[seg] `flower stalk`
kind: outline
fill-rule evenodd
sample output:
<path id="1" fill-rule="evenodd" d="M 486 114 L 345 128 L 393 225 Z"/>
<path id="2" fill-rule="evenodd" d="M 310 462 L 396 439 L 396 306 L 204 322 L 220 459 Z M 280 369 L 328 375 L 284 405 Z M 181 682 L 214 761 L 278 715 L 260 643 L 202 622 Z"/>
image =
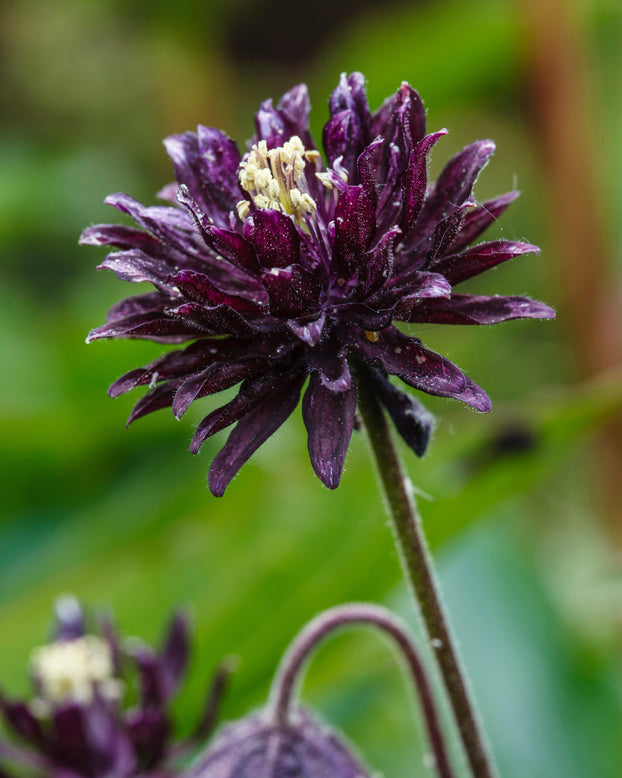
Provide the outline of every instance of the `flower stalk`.
<path id="1" fill-rule="evenodd" d="M 386 418 L 379 403 L 366 378 L 364 369 L 358 368 L 358 406 L 369 440 L 382 485 L 404 574 L 414 593 L 443 681 L 472 773 L 477 778 L 492 778 L 496 775 L 469 691 L 467 680 L 461 665 L 441 599 L 441 595 L 418 513 L 409 487 L 405 478 Z"/>
<path id="2" fill-rule="evenodd" d="M 286 727 L 295 711 L 295 694 L 303 667 L 318 644 L 336 630 L 354 624 L 362 624 L 372 626 L 387 634 L 397 646 L 404 658 L 420 699 L 425 725 L 434 757 L 434 763 L 440 778 L 455 778 L 450 764 L 432 692 L 421 660 L 404 624 L 394 615 L 384 608 L 364 603 L 353 603 L 332 608 L 316 616 L 296 637 L 283 657 L 272 688 L 270 708 L 274 723 Z"/>

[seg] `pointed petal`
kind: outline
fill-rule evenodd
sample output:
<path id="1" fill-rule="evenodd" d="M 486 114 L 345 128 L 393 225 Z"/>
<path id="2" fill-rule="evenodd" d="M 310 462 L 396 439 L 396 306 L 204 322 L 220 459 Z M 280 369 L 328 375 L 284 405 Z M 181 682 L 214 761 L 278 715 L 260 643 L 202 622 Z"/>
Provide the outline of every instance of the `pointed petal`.
<path id="1" fill-rule="evenodd" d="M 312 321 L 306 321 L 303 317 L 302 321 L 288 320 L 286 323 L 289 329 L 301 340 L 310 346 L 315 346 L 319 342 L 322 335 L 326 317 L 325 311 L 321 312 L 320 317 Z"/>
<path id="2" fill-rule="evenodd" d="M 367 100 L 365 85 L 365 78 L 361 72 L 354 72 L 347 75 L 342 72 L 339 83 L 332 93 L 329 99 L 329 105 L 330 115 L 333 116 L 345 110 L 352 110 L 357 116 L 362 129 L 366 135 L 369 135 L 371 124 L 371 115 Z"/>
<path id="3" fill-rule="evenodd" d="M 200 171 L 202 185 L 209 195 L 211 201 L 222 214 L 223 224 L 225 215 L 234 208 L 243 195 L 238 182 L 238 174 L 241 157 L 236 143 L 224 133 L 213 128 L 203 126 L 199 126 L 197 130 Z M 214 215 L 213 207 L 209 212 Z"/>
<path id="4" fill-rule="evenodd" d="M 271 98 L 262 102 L 255 116 L 255 124 L 257 135 L 259 140 L 265 140 L 269 149 L 276 148 L 282 146 L 292 135 L 282 114 L 274 108 Z"/>
<path id="5" fill-rule="evenodd" d="M 137 249 L 150 253 L 162 246 L 151 234 L 143 230 L 123 225 L 99 224 L 85 229 L 79 239 L 80 245 L 89 245 L 94 246 L 111 245 L 121 249 Z"/>
<path id="6" fill-rule="evenodd" d="M 446 164 L 425 204 L 419 221 L 427 226 L 435 225 L 444 219 L 464 204 L 471 194 L 473 186 L 481 170 L 495 150 L 495 144 L 490 140 L 481 140 L 469 145 L 456 155 Z"/>
<path id="7" fill-rule="evenodd" d="M 78 600 L 74 596 L 67 595 L 58 598 L 55 603 L 54 607 L 55 613 L 55 620 L 54 641 L 72 640 L 82 637 L 85 633 L 85 623 L 84 612 Z"/>
<path id="8" fill-rule="evenodd" d="M 127 427 L 136 420 L 148 414 L 172 405 L 179 382 L 180 381 L 169 381 L 151 390 L 138 401 L 129 415 L 126 425 Z"/>
<path id="9" fill-rule="evenodd" d="M 135 314 L 120 318 L 92 330 L 87 337 L 86 342 L 89 343 L 97 339 L 110 338 L 146 339 L 166 343 L 178 343 L 206 335 L 205 331 L 187 321 L 169 316 L 162 312 L 149 312 L 151 313 Z"/>
<path id="10" fill-rule="evenodd" d="M 180 612 L 175 612 L 167 631 L 163 648 L 161 652 L 161 664 L 166 696 L 170 697 L 177 688 L 184 676 L 189 661 L 190 641 L 190 633 L 188 616 Z"/>
<path id="11" fill-rule="evenodd" d="M 193 253 L 195 249 L 194 236 L 194 225 L 188 213 L 181 208 L 157 206 L 146 207 L 131 197 L 122 193 L 117 193 L 107 196 L 104 202 L 115 207 L 133 218 L 139 226 L 148 231 L 165 244 L 185 253 Z"/>
<path id="12" fill-rule="evenodd" d="M 326 387 L 318 373 L 313 372 L 310 377 L 309 385 L 304 395 L 302 405 L 303 418 L 308 434 L 308 448 L 312 466 L 319 479 L 330 489 L 336 488 L 340 480 L 352 432 L 357 396 L 355 383 L 348 390 L 336 392 Z"/>
<path id="13" fill-rule="evenodd" d="M 385 282 L 390 278 L 393 267 L 395 245 L 401 234 L 399 227 L 393 227 L 392 229 L 384 233 L 378 243 L 369 251 L 361 264 L 359 279 L 363 293 L 366 298 L 382 287 Z"/>
<path id="14" fill-rule="evenodd" d="M 512 191 L 499 197 L 487 201 L 478 206 L 467 214 L 458 237 L 454 241 L 451 248 L 454 253 L 467 246 L 474 240 L 503 213 L 506 209 L 521 193 L 517 191 Z"/>
<path id="15" fill-rule="evenodd" d="M 299 84 L 288 91 L 282 96 L 278 104 L 277 109 L 279 113 L 285 120 L 291 132 L 301 138 L 306 148 L 310 148 L 312 145 L 309 133 L 310 100 L 307 86 L 304 84 Z"/>
<path id="16" fill-rule="evenodd" d="M 15 733 L 28 742 L 42 749 L 46 747 L 47 739 L 39 721 L 32 713 L 26 703 L 9 701 L 0 694 L 0 711 L 6 723 Z"/>
<path id="17" fill-rule="evenodd" d="M 243 312 L 256 311 L 261 303 L 265 301 L 264 295 L 257 294 L 257 300 L 250 300 L 234 295 L 228 294 L 215 286 L 206 275 L 189 270 L 183 270 L 170 277 L 170 281 L 189 301 L 208 306 L 227 305 L 236 311 Z"/>
<path id="18" fill-rule="evenodd" d="M 381 371 L 373 368 L 367 368 L 366 376 L 373 390 L 389 414 L 398 432 L 410 448 L 420 457 L 425 454 L 434 424 L 434 419 L 431 413 L 419 402 L 413 397 L 395 387 Z"/>
<path id="19" fill-rule="evenodd" d="M 108 389 L 109 396 L 115 398 L 139 386 L 163 381 L 193 373 L 206 367 L 209 362 L 209 347 L 205 346 L 201 351 L 197 350 L 198 343 L 193 343 L 188 349 L 169 352 L 143 368 L 138 368 L 128 372 L 115 381 Z"/>
<path id="20" fill-rule="evenodd" d="M 380 364 L 386 372 L 397 376 L 411 386 L 432 395 L 457 399 L 479 411 L 486 412 L 491 408 L 490 400 L 485 393 L 454 364 L 432 351 L 424 347 L 419 339 L 408 337 L 392 327 L 383 331 L 377 341 L 372 343 L 362 336 L 358 342 L 358 348 L 363 357 L 373 364 Z"/>
<path id="21" fill-rule="evenodd" d="M 409 318 L 400 317 L 402 321 L 471 325 L 494 324 L 513 319 L 524 318 L 549 319 L 555 317 L 555 311 L 546 305 L 520 296 L 483 296 L 454 294 L 450 299 L 429 299 L 422 302 L 420 306 L 413 308 Z"/>
<path id="22" fill-rule="evenodd" d="M 334 115 L 323 127 L 323 144 L 329 166 L 333 166 L 336 160 L 341 160 L 343 166 L 349 175 L 358 156 L 364 147 L 362 142 L 360 129 L 353 111 L 347 110 Z"/>
<path id="23" fill-rule="evenodd" d="M 97 269 L 111 269 L 119 279 L 134 283 L 149 282 L 159 289 L 170 292 L 173 288 L 169 281 L 169 276 L 175 267 L 175 262 L 173 261 L 147 255 L 141 250 L 133 249 L 124 251 L 119 251 L 108 255 Z"/>
<path id="24" fill-rule="evenodd" d="M 173 413 L 177 419 L 180 419 L 194 401 L 199 398 L 225 390 L 244 380 L 257 375 L 265 366 L 264 360 L 249 359 L 232 362 L 216 363 L 200 373 L 184 381 L 177 390 L 172 406 Z"/>
<path id="25" fill-rule="evenodd" d="M 443 129 L 427 136 L 420 141 L 410 155 L 408 166 L 402 181 L 403 205 L 401 224 L 402 229 L 407 232 L 414 223 L 422 210 L 427 186 L 427 163 L 430 150 L 440 137 L 447 135 L 447 130 Z"/>
<path id="26" fill-rule="evenodd" d="M 242 466 L 259 447 L 278 429 L 294 410 L 298 403 L 301 389 L 305 379 L 304 375 L 298 374 L 282 382 L 273 392 L 263 398 L 253 409 L 243 416 L 231 433 L 224 447 L 214 459 L 210 468 L 208 480 L 210 490 L 216 496 L 222 496 L 229 483 Z"/>
<path id="27" fill-rule="evenodd" d="M 361 186 L 350 186 L 340 197 L 335 210 L 335 225 L 334 258 L 338 277 L 347 280 L 358 270 L 362 262 L 362 257 L 366 253 L 375 230 L 375 219 L 373 203 L 366 194 Z"/>
<path id="28" fill-rule="evenodd" d="M 291 218 L 275 210 L 267 209 L 256 211 L 253 216 L 254 232 L 254 242 L 259 262 L 264 269 L 285 268 L 299 262 L 300 240 L 295 226 Z"/>
<path id="29" fill-rule="evenodd" d="M 501 263 L 520 255 L 539 253 L 540 249 L 536 246 L 527 243 L 506 241 L 494 241 L 476 245 L 459 254 L 453 254 L 437 259 L 431 264 L 431 268 L 436 272 L 443 274 L 452 285 L 456 285 Z"/>
<path id="30" fill-rule="evenodd" d="M 141 644 L 131 648 L 131 655 L 138 669 L 140 708 L 156 708 L 161 707 L 167 698 L 165 682 L 160 661 L 155 653 L 151 648 Z"/>
<path id="31" fill-rule="evenodd" d="M 362 151 L 357 160 L 357 165 L 360 184 L 369 198 L 376 208 L 379 195 L 386 184 L 382 177 L 382 163 L 384 152 L 384 138 L 377 138 Z"/>
<path id="32" fill-rule="evenodd" d="M 320 294 L 322 290 L 316 275 L 298 265 L 294 265 L 286 269 L 275 268 L 262 275 L 262 282 L 268 293 L 270 314 L 281 319 L 295 319 L 318 311 Z"/>

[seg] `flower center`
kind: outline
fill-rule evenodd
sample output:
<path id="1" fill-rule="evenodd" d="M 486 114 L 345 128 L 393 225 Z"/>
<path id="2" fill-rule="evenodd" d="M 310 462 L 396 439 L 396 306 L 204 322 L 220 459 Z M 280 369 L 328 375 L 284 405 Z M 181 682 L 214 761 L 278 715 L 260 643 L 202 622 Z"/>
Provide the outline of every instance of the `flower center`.
<path id="1" fill-rule="evenodd" d="M 81 703 L 88 703 L 93 700 L 95 686 L 104 697 L 115 698 L 120 695 L 120 681 L 114 678 L 114 669 L 110 649 L 107 643 L 94 635 L 87 635 L 76 639 L 56 642 L 38 648 L 33 651 L 30 662 L 33 673 L 40 685 L 41 701 L 45 703 L 59 703 L 70 700 Z"/>
<path id="2" fill-rule="evenodd" d="M 242 187 L 250 196 L 256 207 L 260 209 L 273 209 L 292 216 L 296 225 L 304 229 L 307 217 L 314 215 L 317 205 L 309 192 L 305 169 L 307 161 L 316 164 L 321 159 L 317 150 L 306 150 L 299 136 L 293 136 L 282 146 L 269 150 L 264 140 L 252 146 L 251 151 L 240 164 L 239 180 Z M 236 204 L 239 215 L 243 220 L 248 214 L 250 205 L 246 199 Z"/>

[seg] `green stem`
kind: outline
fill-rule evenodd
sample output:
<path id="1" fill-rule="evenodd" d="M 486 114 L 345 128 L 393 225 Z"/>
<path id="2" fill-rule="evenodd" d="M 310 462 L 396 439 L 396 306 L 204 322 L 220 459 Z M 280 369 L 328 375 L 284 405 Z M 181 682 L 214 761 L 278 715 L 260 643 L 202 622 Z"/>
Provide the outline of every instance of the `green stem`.
<path id="1" fill-rule="evenodd" d="M 436 658 L 474 778 L 493 778 L 495 773 L 475 711 L 443 608 L 438 584 L 433 571 L 431 558 L 411 492 L 407 484 L 384 412 L 365 378 L 364 370 L 360 370 L 358 378 L 359 408 L 383 487 L 405 576 L 414 591 L 433 652 Z"/>

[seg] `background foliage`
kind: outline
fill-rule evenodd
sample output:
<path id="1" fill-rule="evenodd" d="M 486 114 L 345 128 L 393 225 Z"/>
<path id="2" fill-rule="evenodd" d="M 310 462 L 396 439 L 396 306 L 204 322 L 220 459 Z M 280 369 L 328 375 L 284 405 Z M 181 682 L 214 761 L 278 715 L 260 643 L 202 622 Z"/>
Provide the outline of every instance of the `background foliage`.
<path id="1" fill-rule="evenodd" d="M 363 438 L 355 435 L 341 487 L 332 494 L 311 475 L 300 416 L 289 422 L 244 468 L 222 500 L 206 492 L 205 473 L 218 442 L 194 458 L 186 451 L 193 425 L 211 404 L 177 423 L 165 411 L 122 430 L 135 397 L 107 400 L 104 389 L 118 375 L 159 355 L 159 346 L 137 342 L 82 345 L 88 329 L 102 322 L 108 306 L 131 291 L 111 275 L 93 271 L 103 254 L 75 245 L 84 225 L 119 218 L 101 203 L 109 192 L 124 191 L 147 203 L 172 174 L 160 138 L 202 124 L 222 128 L 241 141 L 252 133 L 252 113 L 260 101 L 304 79 L 311 88 L 316 135 L 325 119 L 327 97 L 342 70 L 363 70 L 372 108 L 406 79 L 423 94 L 431 128 L 449 127 L 451 134 L 433 152 L 434 171 L 455 151 L 475 138 L 494 137 L 499 151 L 475 188 L 481 200 L 517 186 L 525 193 L 504 217 L 495 235 L 541 244 L 544 253 L 501 268 L 473 286 L 483 293 L 525 293 L 559 306 L 556 323 L 513 322 L 498 328 L 426 328 L 423 339 L 465 368 L 493 397 L 494 413 L 484 418 L 441 400 L 427 402 L 440 419 L 431 451 L 422 463 L 404 452 L 438 562 L 446 597 L 502 776 L 616 778 L 622 770 L 620 502 L 608 471 L 621 465 L 609 448 L 622 406 L 622 383 L 615 335 L 620 329 L 618 298 L 603 298 L 620 283 L 622 212 L 620 5 L 612 0 L 578 0 L 564 5 L 543 51 L 554 51 L 566 23 L 571 32 L 567 60 L 578 79 L 575 107 L 587 131 L 579 144 L 552 82 L 545 93 L 547 60 L 539 56 L 533 3 L 363 2 L 287 4 L 281 0 L 229 0 L 127 3 L 116 0 L 21 0 L 0 9 L 2 68 L 0 158 L 0 333 L 3 500 L 0 528 L 0 686 L 15 695 L 26 690 L 29 650 L 44 640 L 54 597 L 71 591 L 90 606 L 111 607 L 124 631 L 156 640 L 170 609 L 183 602 L 195 616 L 196 650 L 191 679 L 177 706 L 180 729 L 188 728 L 211 670 L 225 653 L 242 658 L 224 709 L 229 718 L 263 703 L 277 658 L 299 627 L 319 609 L 350 599 L 383 601 L 416 625 L 399 571 Z M 323 648 L 310 672 L 304 696 L 353 738 L 373 766 L 396 778 L 411 776 L 424 751 L 409 715 L 413 707 L 389 651 L 370 636 L 352 632 Z M 571 194 L 579 215 L 556 219 L 554 154 L 546 142 L 546 111 L 554 113 L 555 136 L 587 170 L 594 191 L 576 186 Z M 589 250 L 577 260 L 562 250 L 579 218 L 595 211 Z M 598 287 L 583 290 L 578 308 L 566 295 L 566 281 L 587 271 Z M 578 332 L 593 338 L 583 350 Z M 557 0 L 542 4 L 557 14 Z"/>

